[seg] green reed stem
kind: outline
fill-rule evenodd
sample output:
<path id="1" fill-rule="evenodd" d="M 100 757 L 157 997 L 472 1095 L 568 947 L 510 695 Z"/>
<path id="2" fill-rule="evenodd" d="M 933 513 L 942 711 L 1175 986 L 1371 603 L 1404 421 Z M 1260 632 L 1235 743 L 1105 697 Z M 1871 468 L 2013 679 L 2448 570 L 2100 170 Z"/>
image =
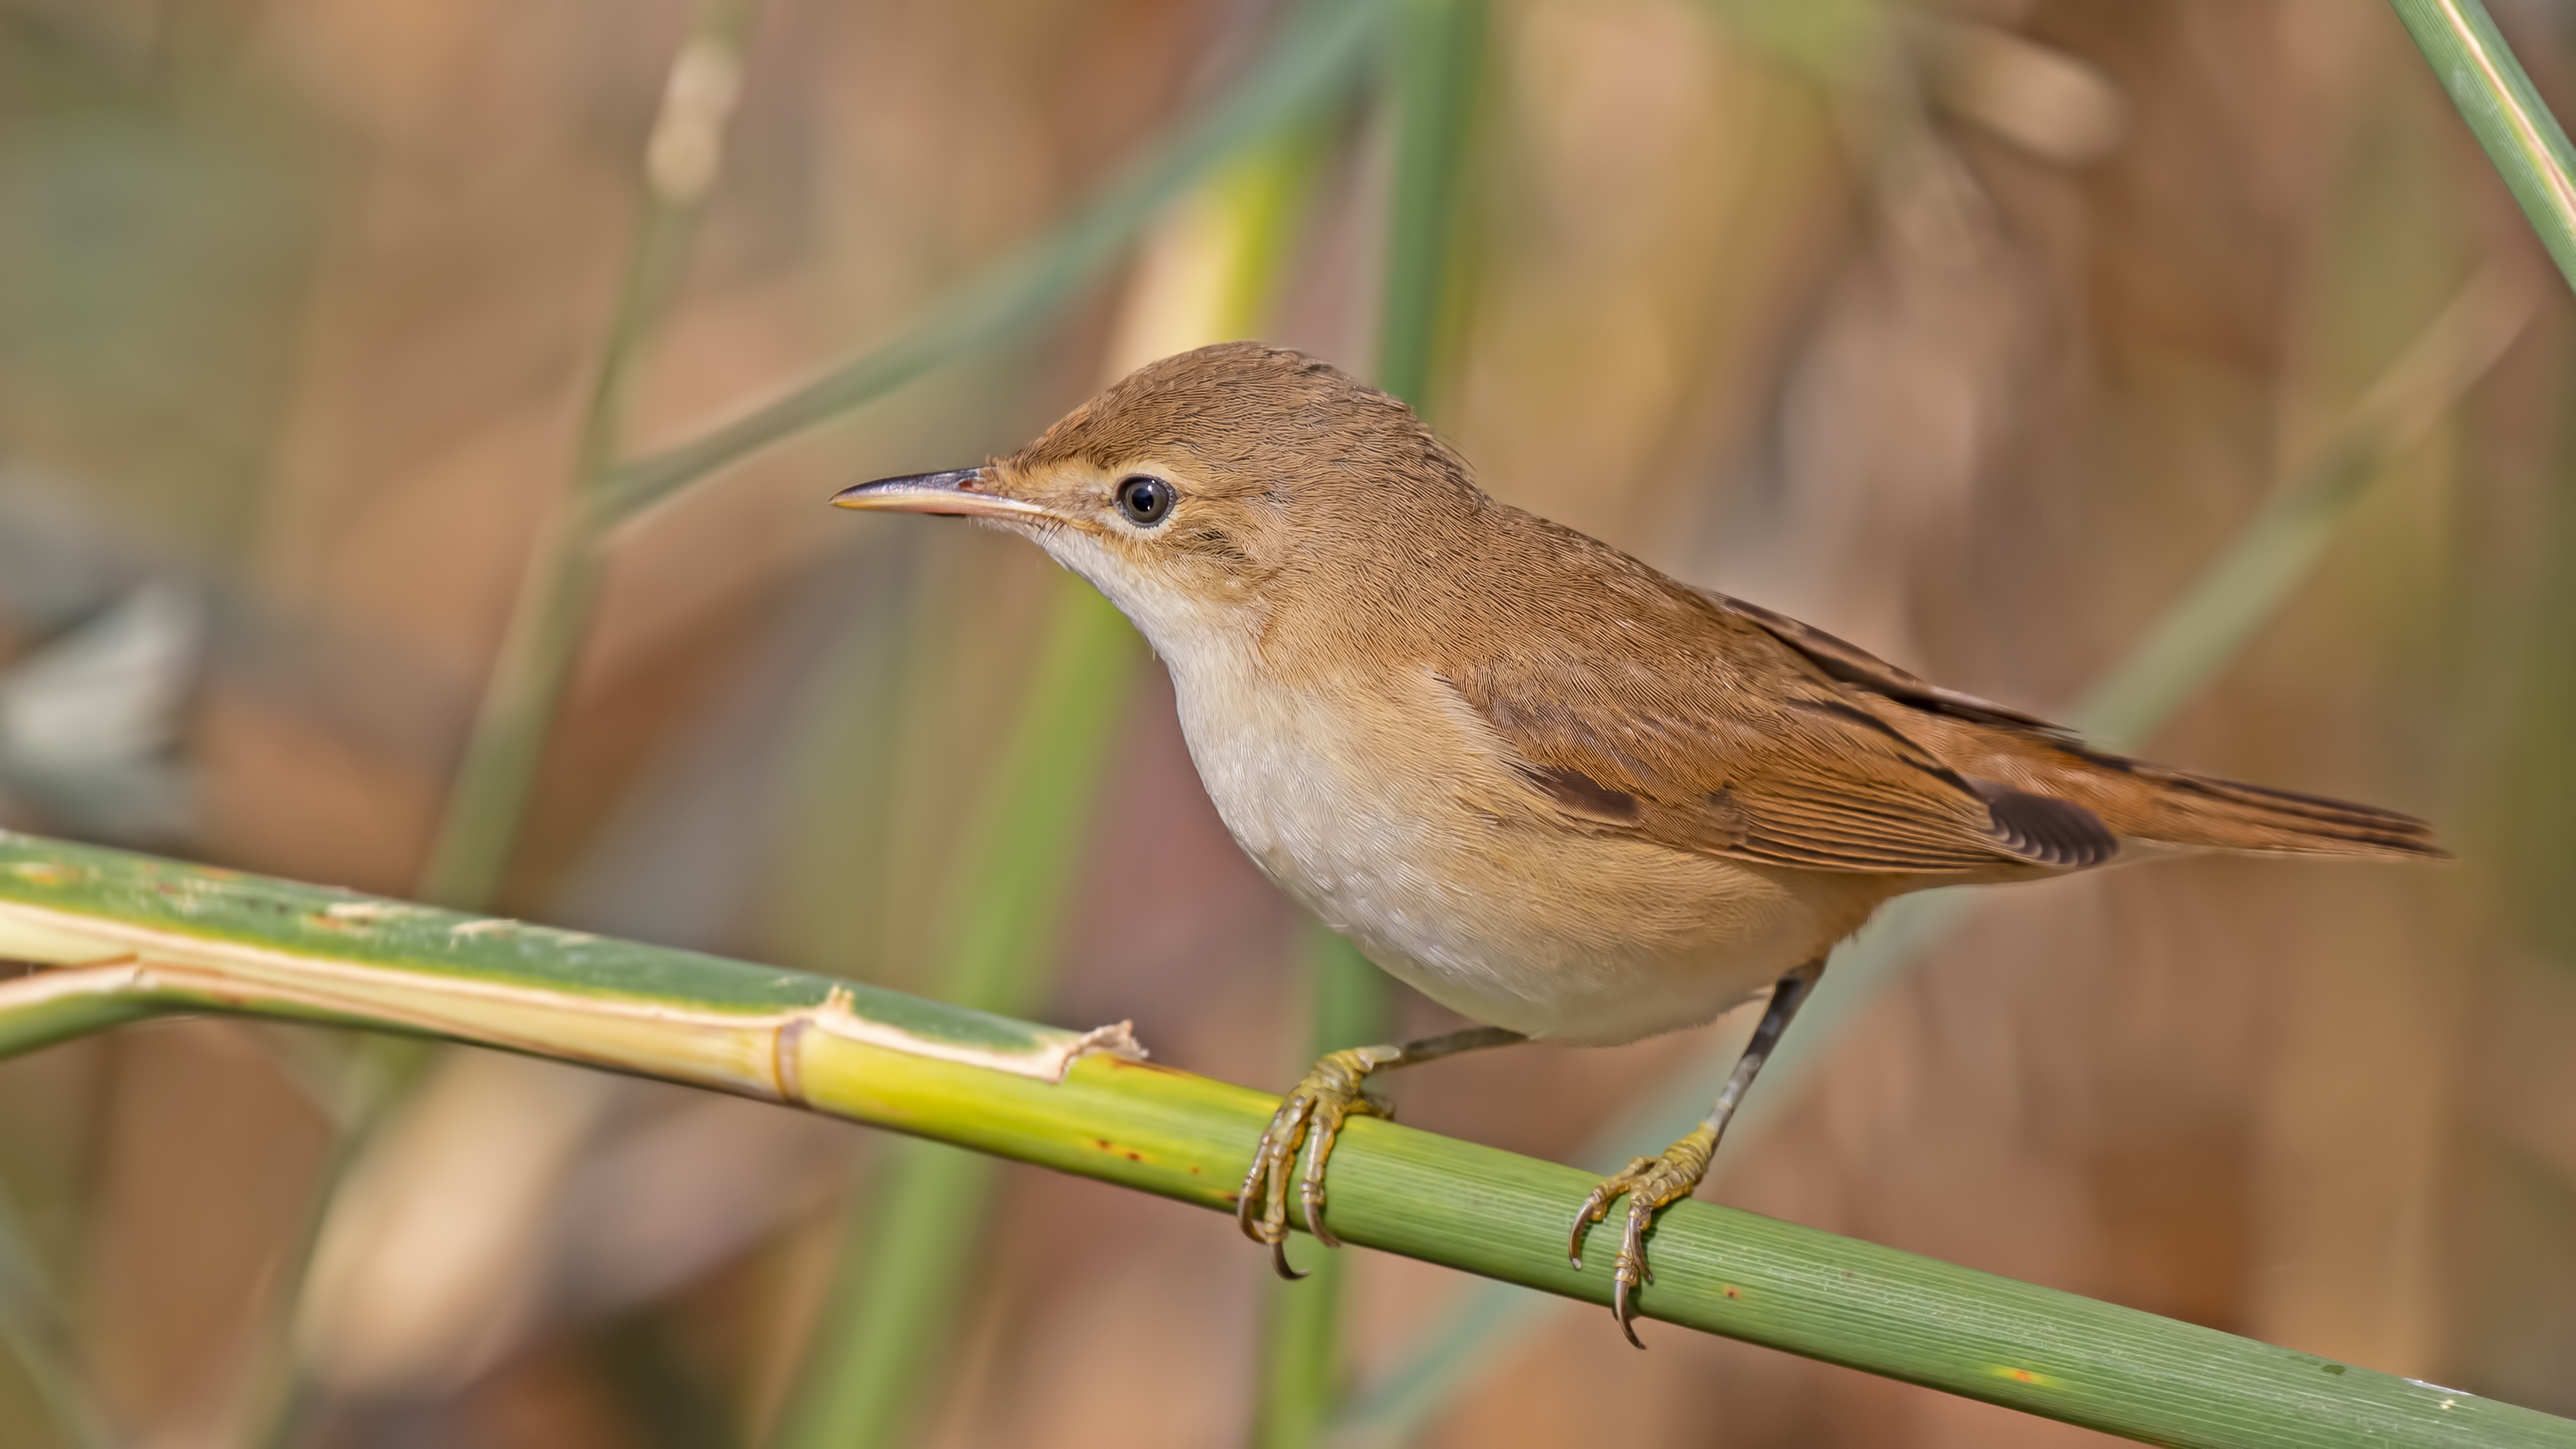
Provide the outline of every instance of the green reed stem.
<path id="1" fill-rule="evenodd" d="M 1396 113 L 1395 159 L 1377 367 L 1377 384 L 1428 417 L 1435 415 L 1438 353 L 1458 309 L 1462 288 L 1458 228 L 1487 22 L 1484 0 L 1396 0 L 1399 16 L 1386 62 L 1388 90 Z"/>
<path id="2" fill-rule="evenodd" d="M 61 1315 L 60 1300 L 34 1255 L 22 1221 L 4 1194 L 0 1194 L 0 1339 L 65 1443 L 77 1449 L 105 1449 L 118 1441 L 91 1380 L 80 1361 L 70 1326 Z"/>
<path id="3" fill-rule="evenodd" d="M 0 957 L 46 968 L 0 985 L 0 1057 L 158 1014 L 216 1012 L 432 1035 L 778 1101 L 1227 1212 L 1275 1097 L 1139 1061 L 1118 1037 L 1037 1026 L 843 981 L 29 837 L 0 834 Z M 1753 1342 L 2131 1438 L 2192 1449 L 2470 1449 L 2576 1449 L 2576 1422 L 1706 1203 L 1671 1206 L 1656 1229 L 1657 1281 L 1641 1295 L 1646 1318 Z M 1376 1120 L 1359 1119 L 1338 1147 L 1328 1224 L 1344 1240 L 1603 1305 L 1608 1278 L 1567 1268 L 1564 1219 L 1592 1175 Z"/>
<path id="4" fill-rule="evenodd" d="M 1089 586 L 1068 575 L 1060 580 L 1051 624 L 1010 743 L 984 779 L 980 819 L 958 854 L 943 965 L 933 978 L 941 999 L 978 1010 L 1019 1015 L 1042 1005 L 1059 920 L 1110 741 L 1130 698 L 1142 652 L 1128 623 Z M 831 1307 L 778 1438 L 787 1449 L 846 1449 L 903 1442 L 970 1284 L 996 1163 L 931 1142 L 914 1140 L 885 1153 L 853 1222 Z"/>
<path id="5" fill-rule="evenodd" d="M 542 519 L 463 755 L 422 870 L 419 891 L 424 898 L 466 908 L 488 908 L 501 889 L 530 801 L 540 761 L 576 667 L 600 580 L 598 498 L 619 450 L 630 383 L 721 168 L 724 138 L 739 91 L 742 50 L 757 0 L 702 0 L 688 38 L 674 59 L 643 160 L 637 217 L 593 373 L 583 397 L 568 485 Z M 359 1158 L 386 1110 L 406 1096 L 434 1058 L 420 1043 L 382 1040 L 364 1043 L 351 1072 L 365 1086 L 338 1127 L 315 1193 L 315 1205 L 276 1285 L 276 1309 L 253 1352 L 242 1442 L 282 1448 L 296 1439 L 312 1392 L 295 1363 L 291 1338 L 310 1261 L 345 1170 Z"/>
<path id="6" fill-rule="evenodd" d="M 1273 1279 L 1265 1284 L 1265 1316 L 1252 1439 L 1255 1449 L 1308 1449 L 1323 1442 L 1333 1408 L 1347 1387 L 1339 1333 L 1347 1285 L 1348 1254 L 1303 1249 L 1292 1254 L 1308 1277 L 1292 1284 Z M 1385 1040 L 1390 1028 L 1386 985 L 1378 969 L 1341 936 L 1317 925 L 1310 928 L 1308 954 L 1313 1004 L 1307 1054 L 1298 1069 L 1330 1052 Z"/>
<path id="7" fill-rule="evenodd" d="M 581 409 L 569 484 L 540 526 L 481 706 L 423 872 L 420 890 L 425 898 L 472 909 L 490 904 L 508 866 L 551 729 L 573 673 L 599 584 L 602 501 L 622 439 L 630 381 L 718 173 L 723 136 L 738 85 L 741 48 L 755 0 L 707 0 L 673 70 L 646 159 L 639 213 L 596 366 Z"/>
<path id="8" fill-rule="evenodd" d="M 2571 287 L 2576 287 L 2576 152 L 2480 0 L 2390 0 L 2391 4 Z"/>

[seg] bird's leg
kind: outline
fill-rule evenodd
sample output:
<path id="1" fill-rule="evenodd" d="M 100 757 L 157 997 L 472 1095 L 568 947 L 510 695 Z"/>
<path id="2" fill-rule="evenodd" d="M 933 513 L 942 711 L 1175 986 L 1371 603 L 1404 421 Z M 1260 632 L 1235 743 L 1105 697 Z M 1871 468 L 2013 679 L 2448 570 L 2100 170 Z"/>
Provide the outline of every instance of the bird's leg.
<path id="1" fill-rule="evenodd" d="M 1589 1226 L 1604 1219 L 1612 1203 L 1624 1193 L 1629 1200 L 1624 1233 L 1614 1265 L 1613 1309 L 1616 1320 L 1632 1345 L 1644 1347 L 1633 1330 L 1635 1295 L 1652 1277 L 1642 1238 L 1661 1207 L 1690 1195 L 1704 1178 L 1718 1142 L 1735 1111 L 1821 973 L 1821 959 L 1799 968 L 1777 982 L 1761 1019 L 1708 1117 L 1691 1133 L 1655 1158 L 1635 1157 L 1624 1170 L 1596 1185 L 1577 1214 L 1569 1246 L 1569 1263 L 1580 1271 L 1583 1239 Z"/>
<path id="2" fill-rule="evenodd" d="M 1291 1166 L 1304 1146 L 1307 1150 L 1298 1188 L 1303 1220 L 1310 1233 L 1325 1246 L 1341 1246 L 1323 1224 L 1324 1178 L 1327 1160 L 1344 1121 L 1351 1116 L 1393 1117 L 1392 1106 L 1364 1092 L 1363 1080 L 1376 1071 L 1418 1064 L 1470 1051 L 1526 1041 L 1522 1034 L 1501 1028 L 1474 1027 L 1397 1045 L 1368 1046 L 1332 1052 L 1315 1063 L 1283 1101 L 1260 1140 L 1238 1199 L 1238 1222 L 1247 1236 L 1271 1246 L 1275 1270 L 1288 1280 L 1306 1276 L 1290 1267 L 1283 1247 L 1288 1233 L 1287 1193 Z"/>

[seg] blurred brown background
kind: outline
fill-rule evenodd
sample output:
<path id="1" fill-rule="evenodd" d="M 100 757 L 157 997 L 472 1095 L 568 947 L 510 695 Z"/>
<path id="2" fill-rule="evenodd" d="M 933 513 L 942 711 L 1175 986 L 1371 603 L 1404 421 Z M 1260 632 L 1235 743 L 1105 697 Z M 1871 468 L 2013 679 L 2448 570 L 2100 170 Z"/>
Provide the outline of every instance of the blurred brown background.
<path id="1" fill-rule="evenodd" d="M 1715 1190 L 1741 1206 L 2371 1366 L 2576 1414 L 2576 536 L 2570 299 L 2391 14 L 2366 0 L 1833 4 L 1772 0 L 1495 0 L 1484 35 L 1436 416 L 1496 493 L 1987 697 L 2061 711 L 2124 653 L 2475 276 L 2532 301 L 2495 366 L 2373 477 L 2314 572 L 2146 751 L 2194 767 L 2422 812 L 2463 857 L 2449 870 L 2212 861 L 2162 865 L 1998 893 L 1855 1018 Z M 412 889 L 543 506 L 560 492 L 637 213 L 644 146 L 694 12 L 678 0 L 8 0 L 0 5 L 0 822 L 396 895 Z M 495 1056 L 450 1056 L 360 1152 L 341 1128 L 367 1058 L 330 1032 L 199 1021 L 138 1029 L 0 1065 L 2 1444 L 198 1445 L 736 1446 L 770 1442 L 878 1144 L 858 1128 Z M 985 532 L 824 512 L 832 487 L 1008 450 L 1100 383 L 1150 247 L 1062 313 L 624 527 L 502 904 L 541 919 L 918 988 L 984 752 L 1005 735 L 1056 581 L 1036 551 Z M 752 12 L 725 160 L 635 384 L 633 446 L 676 441 L 900 326 L 1258 58 L 1273 15 L 1258 3 L 764 0 Z M 1246 1433 L 1267 1262 L 1217 1216 L 1014 1167 L 911 1440 L 936 1445 L 1211 1445 Z M 1044 1016 L 1076 1026 L 1131 1017 L 1160 1061 L 1283 1087 L 1305 1053 L 1304 927 L 1226 839 L 1191 775 L 1159 670 L 1146 671 L 1108 757 Z M 1634 1354 L 1595 1310 L 1554 1309 L 1500 1348 L 1422 1428 L 1424 1444 L 1973 1445 L 2074 1442 L 2083 1432 L 1670 1328 Z M 1744 1021 L 1616 1051 L 1506 1053 L 1426 1070 L 1394 1088 L 1413 1124 L 1562 1159 L 1687 1058 L 1724 1050 Z M 1374 356 L 1387 123 L 1363 90 L 1334 115 L 1264 333 L 1367 373 Z M 1445 1272 L 1361 1254 L 1352 1291 L 1356 1382 L 1402 1364 L 1464 1287 Z M 2547 94 L 2576 100 L 2576 27 L 2537 0 L 2495 8 Z"/>

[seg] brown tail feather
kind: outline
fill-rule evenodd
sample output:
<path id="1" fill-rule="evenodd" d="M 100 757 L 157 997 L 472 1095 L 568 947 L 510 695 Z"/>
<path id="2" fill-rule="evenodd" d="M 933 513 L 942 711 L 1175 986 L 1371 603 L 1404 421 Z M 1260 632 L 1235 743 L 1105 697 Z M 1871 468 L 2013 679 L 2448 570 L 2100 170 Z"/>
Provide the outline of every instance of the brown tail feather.
<path id="1" fill-rule="evenodd" d="M 2202 848 L 2305 854 L 2450 859 L 2425 822 L 2402 813 L 2105 756 L 2095 764 L 2098 775 L 2129 782 L 2128 788 L 2107 790 L 2118 802 L 2100 813 L 2117 833 L 2143 840 Z"/>
<path id="2" fill-rule="evenodd" d="M 1854 700 L 1980 786 L 2071 802 L 2090 811 L 2120 837 L 2187 848 L 2388 858 L 2449 859 L 2424 821 L 2397 812 L 2201 775 L 2097 751 L 2037 717 L 1939 687 L 1793 619 L 1715 593 L 1700 592 L 1718 608 L 1755 624 L 1854 692 Z M 2031 846 L 2033 861 L 2055 865 L 2092 864 L 2061 820 L 2034 834 L 2039 818 L 2029 803 L 2013 803 L 2029 830 L 1996 808 L 1997 826 L 2018 847 Z"/>
<path id="3" fill-rule="evenodd" d="M 2053 752 L 2057 758 L 2032 773 L 2040 778 L 2021 785 L 2085 805 L 2122 837 L 2188 848 L 2316 855 L 2430 859 L 2450 859 L 2425 822 L 2399 812 L 2229 780 L 2060 744 Z"/>
<path id="4" fill-rule="evenodd" d="M 2425 822 L 2399 812 L 2198 774 L 2090 749 L 2067 735 L 2000 721 L 1970 721 L 1927 712 L 1908 712 L 1905 727 L 1965 775 L 2082 805 L 2122 838 L 2180 848 L 2382 858 L 2449 859 Z"/>

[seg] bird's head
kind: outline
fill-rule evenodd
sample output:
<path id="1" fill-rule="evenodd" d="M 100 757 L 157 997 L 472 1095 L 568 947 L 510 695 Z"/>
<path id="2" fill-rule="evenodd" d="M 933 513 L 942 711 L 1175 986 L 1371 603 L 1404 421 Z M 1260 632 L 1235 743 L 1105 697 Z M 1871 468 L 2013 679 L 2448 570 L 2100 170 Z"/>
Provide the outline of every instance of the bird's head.
<path id="1" fill-rule="evenodd" d="M 1259 633 L 1274 610 L 1320 590 L 1347 601 L 1382 586 L 1425 537 L 1483 502 L 1458 460 L 1401 402 L 1296 352 L 1250 343 L 1227 343 L 1169 357 L 1143 367 L 1071 413 L 1021 450 L 976 468 L 884 479 L 845 489 L 831 499 L 839 507 L 968 516 L 1023 534 L 1106 593 L 1168 658 L 1211 631 Z"/>

